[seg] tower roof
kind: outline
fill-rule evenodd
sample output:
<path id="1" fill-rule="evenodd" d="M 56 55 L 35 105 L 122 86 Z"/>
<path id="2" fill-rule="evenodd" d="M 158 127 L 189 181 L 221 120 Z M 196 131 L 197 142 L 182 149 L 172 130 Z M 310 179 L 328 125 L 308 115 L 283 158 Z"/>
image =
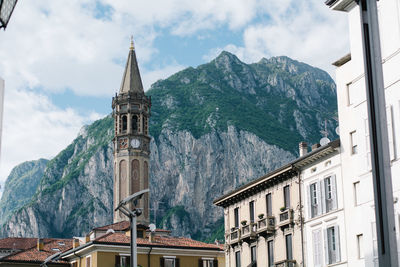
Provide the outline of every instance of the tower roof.
<path id="1" fill-rule="evenodd" d="M 123 77 L 120 89 L 120 93 L 136 92 L 136 93 L 140 92 L 144 92 L 140 74 L 137 62 L 133 41 L 131 39 L 131 45 Z"/>

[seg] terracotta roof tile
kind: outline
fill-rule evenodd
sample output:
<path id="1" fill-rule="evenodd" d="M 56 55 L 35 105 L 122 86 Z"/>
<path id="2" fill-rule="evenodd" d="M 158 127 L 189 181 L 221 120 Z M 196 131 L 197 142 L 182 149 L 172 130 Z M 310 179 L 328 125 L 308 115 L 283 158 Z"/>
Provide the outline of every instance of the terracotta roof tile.
<path id="1" fill-rule="evenodd" d="M 109 229 L 113 229 L 115 231 L 121 231 L 128 230 L 130 227 L 130 222 L 128 221 L 120 221 L 122 222 L 115 223 L 108 225 L 103 226 L 92 229 L 95 230 L 103 230 L 105 231 Z"/>
<path id="2" fill-rule="evenodd" d="M 37 242 L 37 238 L 20 238 L 10 237 L 8 238 L 0 239 L 0 248 L 4 249 L 23 250 L 36 246 Z"/>
<path id="3" fill-rule="evenodd" d="M 63 252 L 72 248 L 72 239 L 44 239 L 44 247 L 42 251 L 38 251 L 35 242 L 35 246 L 22 251 L 14 253 L 3 258 L 0 261 L 14 261 L 37 262 L 42 262 L 50 256 L 59 252 Z M 68 263 L 65 261 L 56 261 L 59 263 Z"/>
<path id="4" fill-rule="evenodd" d="M 188 238 L 182 237 L 160 236 L 154 236 L 154 242 L 150 242 L 148 239 L 142 238 L 137 238 L 137 244 L 145 246 L 154 246 L 175 247 L 199 248 L 221 249 L 222 248 L 218 245 L 205 243 Z M 95 240 L 95 241 L 103 243 L 111 243 L 130 244 L 130 237 L 123 233 L 109 233 L 109 234 L 102 236 Z"/>

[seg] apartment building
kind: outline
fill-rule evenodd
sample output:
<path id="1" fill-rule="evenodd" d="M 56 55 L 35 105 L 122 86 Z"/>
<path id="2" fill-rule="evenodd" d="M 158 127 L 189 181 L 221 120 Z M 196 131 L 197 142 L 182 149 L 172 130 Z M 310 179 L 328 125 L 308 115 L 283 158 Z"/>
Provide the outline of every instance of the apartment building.
<path id="1" fill-rule="evenodd" d="M 343 195 L 343 185 L 340 152 L 340 145 L 318 160 L 304 164 L 301 168 L 301 174 L 303 202 L 304 217 L 304 236 L 305 266 L 312 266 L 319 267 L 333 264 L 336 266 L 347 266 L 347 256 L 345 235 L 346 231 L 345 226 Z"/>
<path id="2" fill-rule="evenodd" d="M 321 147 L 315 147 L 309 154 L 301 143 L 300 157 L 286 165 L 235 190 L 215 200 L 214 204 L 224 208 L 225 235 L 226 244 L 225 248 L 226 258 L 225 262 L 227 267 L 256 266 L 292 267 L 297 266 L 302 266 L 305 261 L 305 239 L 316 229 L 315 218 L 308 219 L 309 231 L 305 233 L 304 228 L 303 200 L 304 190 L 302 183 L 303 176 L 307 178 L 309 188 L 315 179 L 317 174 L 321 176 L 322 182 L 330 185 L 330 191 L 331 195 L 326 197 L 327 201 L 325 207 L 324 214 L 332 215 L 337 209 L 329 199 L 336 199 L 337 193 L 333 194 L 335 176 L 332 170 L 337 167 L 339 139 Z M 329 239 L 338 238 L 338 224 L 336 218 L 323 225 L 317 224 L 322 232 L 329 233 Z M 337 251 L 336 246 L 331 246 L 332 250 L 327 250 L 328 255 L 332 255 Z M 307 173 L 314 168 L 322 169 L 316 173 Z M 336 263 L 338 258 L 327 257 Z M 318 165 L 326 166 L 326 171 Z M 334 154 L 336 159 L 331 159 Z"/>
<path id="3" fill-rule="evenodd" d="M 371 169 L 368 122 L 362 42 L 360 16 L 360 11 L 356 0 L 338 0 L 325 2 L 333 10 L 348 12 L 350 43 L 350 53 L 333 64 L 337 66 L 336 74 L 339 120 L 341 139 L 341 163 L 343 171 L 343 177 L 344 211 L 346 232 L 347 260 L 349 266 L 378 266 L 377 251 L 377 241 L 375 219 L 373 187 Z M 377 2 L 384 82 L 386 101 L 387 121 L 394 200 L 395 217 L 397 233 L 397 240 L 399 240 L 400 205 L 398 200 L 400 196 L 400 180 L 396 177 L 400 175 L 400 82 L 400 0 L 384 0 Z"/>

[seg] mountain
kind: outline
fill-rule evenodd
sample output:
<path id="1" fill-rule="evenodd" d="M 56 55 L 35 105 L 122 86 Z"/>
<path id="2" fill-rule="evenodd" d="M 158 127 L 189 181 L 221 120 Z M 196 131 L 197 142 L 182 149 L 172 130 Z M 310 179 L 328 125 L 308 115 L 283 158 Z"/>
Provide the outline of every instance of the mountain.
<path id="1" fill-rule="evenodd" d="M 13 168 L 10 174 L 7 179 L 5 186 L 6 189 L 3 194 L 2 198 L 0 201 L 0 224 L 4 223 L 7 218 L 15 211 L 22 207 L 29 202 L 35 193 L 37 189 L 39 183 L 44 173 L 48 160 L 44 159 L 40 159 L 38 160 L 25 162 Z"/>
<path id="2" fill-rule="evenodd" d="M 173 234 L 189 236 L 193 238 L 212 241 L 216 238 L 223 238 L 223 211 L 212 205 L 212 201 L 219 196 L 294 159 L 297 155 L 299 141 L 317 143 L 321 136 L 320 130 L 327 129 L 331 138 L 334 133 L 336 110 L 336 94 L 334 82 L 326 72 L 286 57 L 275 57 L 250 64 L 243 63 L 233 54 L 222 52 L 215 60 L 195 68 L 188 68 L 154 84 L 147 93 L 152 98 L 152 116 L 150 122 L 150 132 L 153 137 L 151 142 L 150 183 L 152 221 L 161 227 L 173 230 Z M 112 168 L 113 157 L 111 140 L 113 136 L 113 118 L 107 117 L 83 128 L 76 139 L 64 150 L 48 163 L 34 194 L 28 202 L 18 208 L 4 223 L 0 230 L 1 236 L 41 236 L 66 237 L 82 235 L 92 228 L 112 222 Z M 8 203 L 10 198 L 3 196 L 2 202 Z"/>

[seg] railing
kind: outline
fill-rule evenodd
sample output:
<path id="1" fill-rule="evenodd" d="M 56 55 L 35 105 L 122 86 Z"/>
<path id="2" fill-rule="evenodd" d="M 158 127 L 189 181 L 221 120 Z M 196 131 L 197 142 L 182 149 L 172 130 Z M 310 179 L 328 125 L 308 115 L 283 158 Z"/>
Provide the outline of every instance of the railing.
<path id="1" fill-rule="evenodd" d="M 281 260 L 283 261 L 275 262 L 274 267 L 296 267 L 296 260 Z"/>
<path id="2" fill-rule="evenodd" d="M 234 229 L 233 229 L 230 234 L 230 244 L 232 244 L 238 242 L 239 242 L 241 236 L 241 232 L 240 229 L 236 229 L 238 228 Z"/>
<path id="3" fill-rule="evenodd" d="M 293 223 L 293 209 L 286 209 L 285 211 L 281 212 L 279 216 L 280 220 L 279 226 L 282 226 Z"/>
<path id="4" fill-rule="evenodd" d="M 268 216 L 265 218 L 259 219 L 258 224 L 258 230 L 259 232 L 266 231 L 271 232 L 275 230 L 275 217 L 273 216 Z"/>
<path id="5" fill-rule="evenodd" d="M 242 226 L 241 233 L 241 239 L 245 240 L 243 241 L 248 241 L 249 238 L 252 239 L 256 238 L 257 234 L 257 223 L 253 223 L 252 221 L 252 223 Z"/>

